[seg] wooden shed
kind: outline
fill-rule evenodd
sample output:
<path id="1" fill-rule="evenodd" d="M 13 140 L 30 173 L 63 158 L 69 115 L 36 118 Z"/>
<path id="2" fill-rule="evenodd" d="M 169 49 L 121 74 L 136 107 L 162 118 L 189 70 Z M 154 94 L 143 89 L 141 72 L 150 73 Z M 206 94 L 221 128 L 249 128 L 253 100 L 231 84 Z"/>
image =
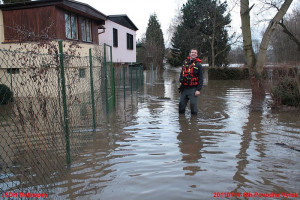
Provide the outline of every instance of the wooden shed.
<path id="1" fill-rule="evenodd" d="M 40 0 L 38 1 L 33 1 L 0 5 L 0 9 L 2 12 L 3 18 L 4 42 L 33 41 L 37 39 L 44 38 L 54 39 L 73 40 L 86 43 L 99 44 L 98 35 L 98 29 L 103 27 L 107 18 L 107 16 L 87 4 L 71 0 Z"/>

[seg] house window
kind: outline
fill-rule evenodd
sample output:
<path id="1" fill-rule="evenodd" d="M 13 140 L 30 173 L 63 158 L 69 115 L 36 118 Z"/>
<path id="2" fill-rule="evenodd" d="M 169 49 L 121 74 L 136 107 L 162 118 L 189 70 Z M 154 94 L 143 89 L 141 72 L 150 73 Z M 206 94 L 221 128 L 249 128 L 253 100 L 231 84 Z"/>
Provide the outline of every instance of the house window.
<path id="1" fill-rule="evenodd" d="M 118 30 L 114 28 L 113 29 L 113 45 L 114 47 L 118 47 Z"/>
<path id="2" fill-rule="evenodd" d="M 7 71 L 7 73 L 12 74 L 19 74 L 20 73 L 20 69 L 18 68 L 8 68 Z"/>
<path id="3" fill-rule="evenodd" d="M 127 49 L 133 50 L 133 35 L 132 35 L 128 33 L 127 34 Z"/>
<path id="4" fill-rule="evenodd" d="M 86 76 L 86 69 L 84 68 L 79 68 L 79 78 L 85 78 Z"/>
<path id="5" fill-rule="evenodd" d="M 76 16 L 72 14 L 66 13 L 65 16 L 65 24 L 66 38 L 71 39 L 78 39 L 78 31 L 77 22 L 77 18 Z"/>
<path id="6" fill-rule="evenodd" d="M 91 42 L 91 24 L 90 20 L 86 19 L 82 19 L 81 24 L 81 31 L 82 37 L 81 35 L 82 41 Z"/>

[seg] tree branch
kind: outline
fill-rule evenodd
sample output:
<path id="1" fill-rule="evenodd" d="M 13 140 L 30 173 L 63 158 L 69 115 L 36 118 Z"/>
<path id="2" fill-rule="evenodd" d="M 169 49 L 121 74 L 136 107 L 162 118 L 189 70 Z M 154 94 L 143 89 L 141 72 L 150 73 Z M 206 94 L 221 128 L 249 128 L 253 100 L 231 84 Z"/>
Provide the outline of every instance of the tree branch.
<path id="1" fill-rule="evenodd" d="M 249 9 L 245 10 L 245 12 L 241 14 L 244 15 L 248 13 L 250 13 L 250 12 L 254 6 L 256 4 L 253 4 Z"/>
<path id="2" fill-rule="evenodd" d="M 217 53 L 216 53 L 215 57 L 217 58 L 218 56 L 229 48 L 232 46 L 230 45 L 236 44 L 239 40 L 241 37 L 242 36 L 237 36 L 239 37 L 236 37 L 235 41 L 229 44 L 222 50 Z"/>
<path id="3" fill-rule="evenodd" d="M 300 43 L 299 39 L 296 38 L 294 34 L 290 32 L 286 26 L 285 26 L 283 22 L 280 22 L 279 25 L 283 28 L 283 32 L 289 36 L 291 40 L 295 42 L 297 46 L 297 51 L 300 51 Z"/>

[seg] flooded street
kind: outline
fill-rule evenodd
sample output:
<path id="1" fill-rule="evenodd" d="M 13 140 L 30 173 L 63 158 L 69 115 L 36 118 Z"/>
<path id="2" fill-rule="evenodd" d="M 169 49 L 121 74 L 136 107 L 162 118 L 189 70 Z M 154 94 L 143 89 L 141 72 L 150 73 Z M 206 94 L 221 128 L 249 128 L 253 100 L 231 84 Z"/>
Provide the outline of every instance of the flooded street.
<path id="1" fill-rule="evenodd" d="M 154 200 L 225 199 L 264 199 L 253 196 L 257 193 L 264 195 L 272 193 L 282 195 L 278 198 L 269 197 L 265 199 L 284 199 L 282 193 L 291 193 L 300 195 L 300 117 L 297 111 L 282 112 L 269 110 L 266 105 L 263 109 L 250 109 L 251 97 L 251 91 L 249 81 L 206 81 L 199 98 L 199 111 L 198 116 L 191 116 L 188 108 L 186 115 L 178 115 L 179 94 L 177 88 L 177 80 L 179 76 L 179 70 L 165 70 L 163 75 L 153 82 L 147 82 L 137 95 L 130 96 L 126 99 L 122 99 L 122 94 L 117 97 L 117 112 L 111 114 L 108 120 L 96 134 L 93 140 L 72 164 L 69 174 L 57 184 L 50 196 L 62 199 L 129 200 Z"/>

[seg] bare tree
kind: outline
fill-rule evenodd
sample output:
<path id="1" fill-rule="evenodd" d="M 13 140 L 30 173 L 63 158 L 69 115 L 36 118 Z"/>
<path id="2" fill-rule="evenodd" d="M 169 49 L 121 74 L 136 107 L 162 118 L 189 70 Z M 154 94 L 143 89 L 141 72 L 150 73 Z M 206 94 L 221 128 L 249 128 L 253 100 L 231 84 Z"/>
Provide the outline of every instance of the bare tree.
<path id="1" fill-rule="evenodd" d="M 274 34 L 271 41 L 271 46 L 270 50 L 271 54 L 272 52 L 271 57 L 268 57 L 268 61 L 272 61 L 277 63 L 278 64 L 283 64 L 287 63 L 296 65 L 300 58 L 300 40 L 299 42 L 300 37 L 296 26 L 295 28 L 296 23 L 294 21 L 284 20 L 286 21 L 280 23 L 280 27 L 279 28 Z M 284 29 L 281 25 L 281 23 L 283 23 Z"/>
<path id="2" fill-rule="evenodd" d="M 278 11 L 273 18 L 269 23 L 263 35 L 262 40 L 260 44 L 258 56 L 256 58 L 253 48 L 252 44 L 252 40 L 250 20 L 250 12 L 254 5 L 249 6 L 249 0 L 240 0 L 240 13 L 242 25 L 243 44 L 246 60 L 247 65 L 250 69 L 252 93 L 254 97 L 261 97 L 265 95 L 265 91 L 262 78 L 263 67 L 265 63 L 266 53 L 267 55 L 267 50 L 271 37 L 276 29 L 278 25 L 283 18 L 291 4 L 294 0 L 284 0 L 281 6 Z"/>
<path id="3" fill-rule="evenodd" d="M 294 30 L 295 32 L 293 32 L 289 26 L 289 24 L 294 24 L 295 29 L 296 29 L 297 25 L 297 20 L 299 20 L 300 16 L 300 10 L 298 9 L 296 10 L 294 10 L 293 14 L 286 20 L 282 19 L 279 24 L 282 28 L 283 33 L 285 33 L 290 39 L 292 41 L 297 45 L 297 51 L 300 51 L 300 38 L 296 36 L 298 35 L 295 33 L 298 30 Z M 287 21 L 288 23 L 285 22 Z"/>
<path id="4" fill-rule="evenodd" d="M 175 12 L 175 16 L 171 19 L 171 22 L 167 31 L 168 35 L 168 41 L 170 44 L 171 39 L 176 31 L 177 30 L 177 26 L 182 23 L 183 19 L 182 18 L 182 14 L 181 9 L 182 8 L 178 7 Z"/>
<path id="5" fill-rule="evenodd" d="M 242 45 L 238 45 L 231 49 L 230 53 L 229 51 L 229 56 L 228 56 L 230 64 L 231 63 L 235 63 L 244 64 L 245 62 L 245 58 L 243 50 Z"/>

